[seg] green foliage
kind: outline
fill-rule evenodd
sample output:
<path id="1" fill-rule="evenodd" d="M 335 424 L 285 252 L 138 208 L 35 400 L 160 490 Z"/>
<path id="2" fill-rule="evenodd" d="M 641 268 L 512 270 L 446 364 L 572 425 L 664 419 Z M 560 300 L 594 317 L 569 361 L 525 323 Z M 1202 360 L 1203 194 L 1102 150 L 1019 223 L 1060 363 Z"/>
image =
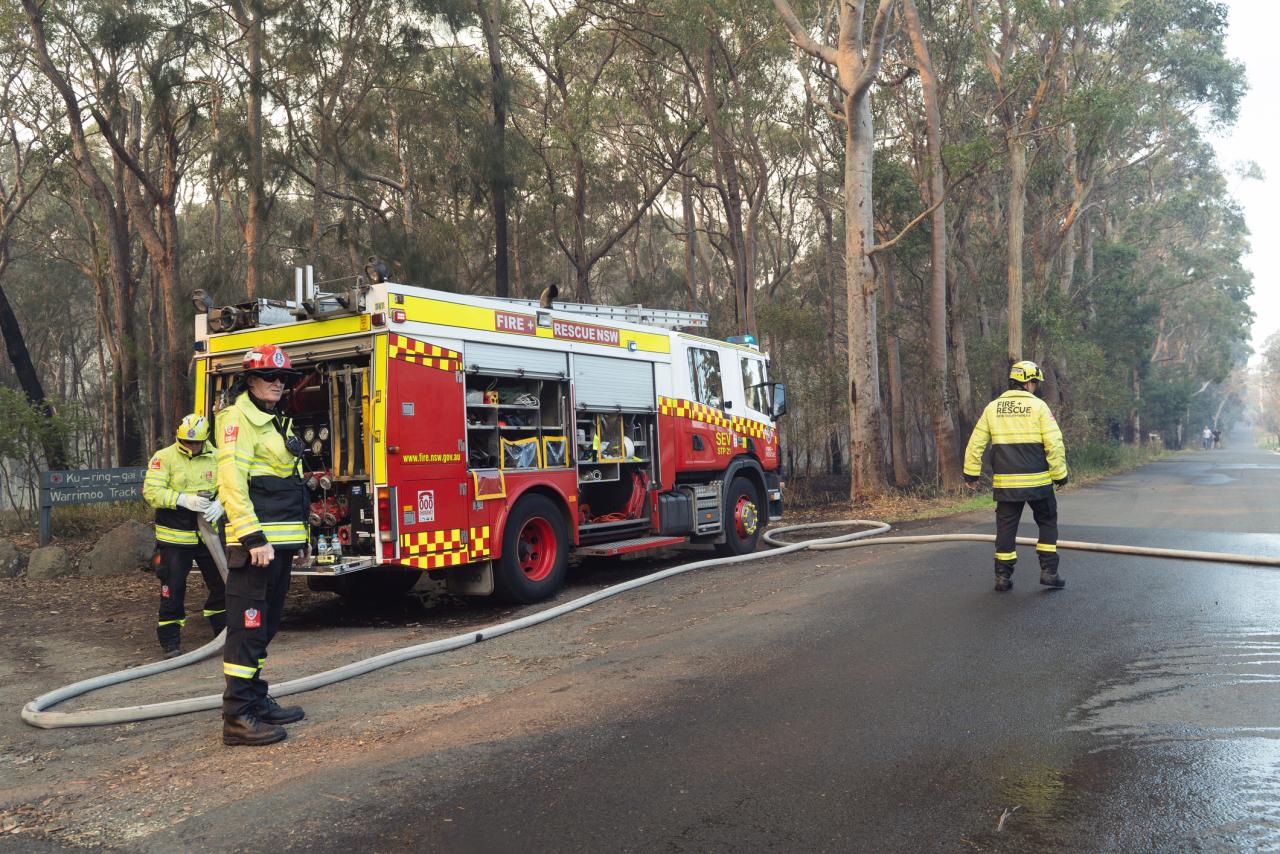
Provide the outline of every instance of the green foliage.
<path id="1" fill-rule="evenodd" d="M 1164 454 L 1163 448 L 1157 445 L 1138 445 L 1115 442 L 1089 442 L 1069 448 L 1068 462 L 1074 479 L 1080 479 L 1113 474 L 1132 469 L 1157 459 Z"/>
<path id="2" fill-rule="evenodd" d="M 68 444 L 77 430 L 86 427 L 81 416 L 74 411 L 47 417 L 20 392 L 12 388 L 0 387 L 0 457 L 12 459 L 29 459 L 39 461 L 32 453 L 52 442 Z"/>

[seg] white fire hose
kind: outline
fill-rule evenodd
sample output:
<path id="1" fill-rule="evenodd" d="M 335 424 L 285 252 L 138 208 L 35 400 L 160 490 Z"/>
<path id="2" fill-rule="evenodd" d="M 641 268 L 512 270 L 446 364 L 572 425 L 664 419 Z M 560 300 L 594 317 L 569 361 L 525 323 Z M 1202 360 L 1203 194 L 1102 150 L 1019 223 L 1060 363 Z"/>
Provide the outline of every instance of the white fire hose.
<path id="1" fill-rule="evenodd" d="M 450 651 L 543 623 L 600 601 L 670 577 L 703 568 L 750 562 L 804 550 L 833 550 L 866 545 L 959 542 L 994 542 L 994 535 L 972 534 L 923 535 L 868 538 L 889 531 L 889 524 L 868 520 L 844 520 L 787 526 L 764 534 L 763 539 L 775 549 L 745 555 L 710 559 L 684 564 L 611 586 L 530 615 L 458 635 L 398 649 L 312 675 L 272 685 L 272 695 L 278 697 L 301 693 L 360 676 L 398 663 Z M 47 711 L 59 703 L 106 687 L 177 669 L 215 655 L 224 646 L 225 630 L 204 646 L 175 658 L 86 679 L 39 696 L 24 706 L 20 716 L 29 725 L 45 729 L 125 723 L 221 708 L 222 695 L 212 695 L 133 706 L 68 712 Z M 1207 561 L 1280 568 L 1280 557 L 1274 557 L 1064 541 L 1058 541 L 1057 548 L 1184 560 Z M 792 543 L 777 540 L 779 535 L 817 529 L 844 528 L 865 525 L 867 530 Z M 219 539 L 201 519 L 201 532 L 225 579 L 226 560 Z M 1019 545 L 1035 545 L 1033 538 L 1017 538 Z"/>

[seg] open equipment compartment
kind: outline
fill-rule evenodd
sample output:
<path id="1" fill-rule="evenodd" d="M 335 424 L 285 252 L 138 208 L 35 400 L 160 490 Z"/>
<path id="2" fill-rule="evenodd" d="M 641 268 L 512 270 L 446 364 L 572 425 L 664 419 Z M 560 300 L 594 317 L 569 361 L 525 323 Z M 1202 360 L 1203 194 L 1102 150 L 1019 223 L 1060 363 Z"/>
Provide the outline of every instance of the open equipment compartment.
<path id="1" fill-rule="evenodd" d="M 584 536 L 589 539 L 602 530 L 631 526 L 640 527 L 649 522 L 650 510 L 648 496 L 659 483 L 657 465 L 650 451 L 656 444 L 656 417 L 653 413 L 583 408 L 576 413 L 575 436 L 579 497 L 579 524 Z"/>
<path id="2" fill-rule="evenodd" d="M 372 418 L 370 357 L 366 352 L 318 360 L 294 359 L 294 366 L 304 377 L 284 395 L 282 410 L 293 421 L 293 433 L 303 442 L 299 470 L 307 491 L 310 562 L 295 561 L 294 572 L 314 571 L 328 574 L 372 566 L 376 556 L 374 506 L 370 483 L 371 460 L 367 426 Z M 234 402 L 231 398 L 242 386 L 238 373 L 214 372 L 209 377 L 210 410 L 214 412 Z"/>

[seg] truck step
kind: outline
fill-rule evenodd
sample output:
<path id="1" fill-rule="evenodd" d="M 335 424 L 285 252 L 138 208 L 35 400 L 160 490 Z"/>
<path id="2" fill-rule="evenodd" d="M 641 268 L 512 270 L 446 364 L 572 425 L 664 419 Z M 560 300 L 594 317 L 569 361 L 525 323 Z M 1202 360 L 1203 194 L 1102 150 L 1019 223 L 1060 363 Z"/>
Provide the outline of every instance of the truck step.
<path id="1" fill-rule="evenodd" d="M 686 543 L 687 537 L 650 536 L 580 547 L 576 550 L 576 554 L 586 556 L 612 556 Z"/>

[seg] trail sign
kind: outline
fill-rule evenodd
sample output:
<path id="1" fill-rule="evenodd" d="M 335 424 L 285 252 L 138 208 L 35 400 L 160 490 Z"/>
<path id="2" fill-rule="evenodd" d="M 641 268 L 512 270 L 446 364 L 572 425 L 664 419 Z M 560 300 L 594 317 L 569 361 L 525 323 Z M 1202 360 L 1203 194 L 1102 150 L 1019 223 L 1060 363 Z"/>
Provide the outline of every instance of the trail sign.
<path id="1" fill-rule="evenodd" d="M 51 509 L 58 506 L 137 500 L 142 497 L 142 485 L 146 469 L 129 467 L 85 470 L 47 471 L 41 473 L 39 512 L 39 545 L 46 545 L 51 537 Z"/>

